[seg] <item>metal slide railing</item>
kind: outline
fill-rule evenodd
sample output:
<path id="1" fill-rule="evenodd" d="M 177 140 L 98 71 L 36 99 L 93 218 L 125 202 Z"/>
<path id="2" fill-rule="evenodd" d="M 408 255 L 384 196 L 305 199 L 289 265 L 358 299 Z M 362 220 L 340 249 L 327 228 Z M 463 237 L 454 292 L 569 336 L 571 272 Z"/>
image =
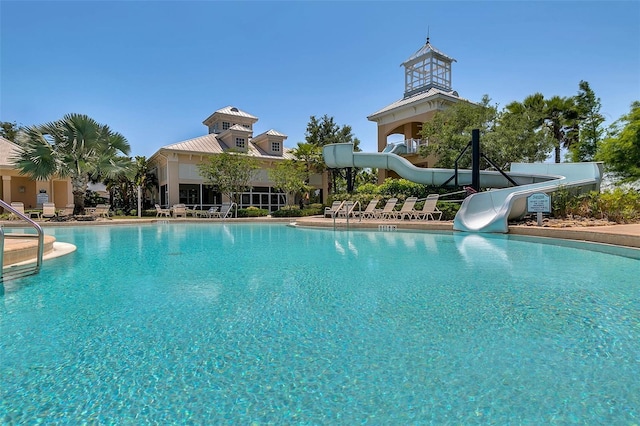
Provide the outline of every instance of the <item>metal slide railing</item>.
<path id="1" fill-rule="evenodd" d="M 9 277 L 13 278 L 23 276 L 37 274 L 41 267 L 43 261 L 44 249 L 44 233 L 40 225 L 24 214 L 18 211 L 5 201 L 0 199 L 0 206 L 6 211 L 11 212 L 14 216 L 36 230 L 36 234 L 21 233 L 5 233 L 4 226 L 0 226 L 0 282 Z M 4 269 L 4 250 L 6 238 L 26 239 L 33 238 L 37 238 L 38 244 L 36 260 L 35 264 L 29 263 L 19 266 L 10 267 L 6 272 Z"/>

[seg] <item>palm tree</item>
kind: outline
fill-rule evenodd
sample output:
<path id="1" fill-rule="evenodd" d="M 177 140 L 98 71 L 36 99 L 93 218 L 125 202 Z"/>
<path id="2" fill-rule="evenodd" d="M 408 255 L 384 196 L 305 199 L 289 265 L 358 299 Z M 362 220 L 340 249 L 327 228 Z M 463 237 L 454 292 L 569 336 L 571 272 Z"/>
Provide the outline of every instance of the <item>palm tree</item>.
<path id="1" fill-rule="evenodd" d="M 545 122 L 544 126 L 547 128 L 555 142 L 554 150 L 555 158 L 555 163 L 560 163 L 561 152 L 561 148 L 569 149 L 574 143 L 578 142 L 579 130 L 578 120 L 579 116 L 576 106 L 574 98 L 564 98 L 555 96 L 545 101 Z"/>
<path id="2" fill-rule="evenodd" d="M 156 188 L 158 183 L 157 177 L 153 171 L 149 167 L 149 163 L 145 156 L 136 156 L 134 167 L 135 173 L 134 182 L 138 188 L 138 192 L 141 198 L 141 207 L 142 209 L 146 208 L 146 193 Z"/>
<path id="3" fill-rule="evenodd" d="M 16 141 L 21 148 L 16 157 L 12 159 L 14 164 L 21 174 L 27 175 L 34 179 L 48 180 L 55 176 L 71 179 L 75 215 L 84 213 L 84 199 L 90 178 L 98 176 L 109 177 L 116 175 L 130 166 L 131 162 L 127 155 L 131 149 L 128 142 L 120 133 L 114 132 L 106 125 L 100 124 L 86 115 L 76 114 L 67 114 L 61 120 L 37 126 L 29 126 L 17 134 Z"/>

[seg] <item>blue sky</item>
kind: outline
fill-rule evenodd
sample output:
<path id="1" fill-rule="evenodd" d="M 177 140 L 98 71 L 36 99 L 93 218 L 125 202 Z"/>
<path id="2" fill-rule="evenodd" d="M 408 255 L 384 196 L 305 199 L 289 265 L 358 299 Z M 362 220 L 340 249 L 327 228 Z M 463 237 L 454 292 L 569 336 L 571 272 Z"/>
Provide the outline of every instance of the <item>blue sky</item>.
<path id="1" fill-rule="evenodd" d="M 445 2 L 359 1 L 350 2 L 308 1 L 227 1 L 0 1 L 0 120 L 31 126 L 59 119 L 68 113 L 84 113 L 124 135 L 132 145 L 132 155 L 151 155 L 162 146 L 204 135 L 208 131 L 201 122 L 218 108 L 233 105 L 260 118 L 253 129 L 256 135 L 272 128 L 288 135 L 285 145 L 292 148 L 304 138 L 309 116 L 331 115 L 339 125 L 350 124 L 364 151 L 376 151 L 377 128 L 366 116 L 403 97 L 404 76 L 401 64 L 425 43 L 428 28 L 432 45 L 457 60 L 453 65 L 452 86 L 462 97 L 478 102 L 487 93 L 500 107 L 539 91 L 547 97 L 576 95 L 580 79 L 588 81 L 602 103 L 602 112 L 610 123 L 629 111 L 631 102 L 640 99 L 640 2 L 527 2 L 449 1 Z"/>

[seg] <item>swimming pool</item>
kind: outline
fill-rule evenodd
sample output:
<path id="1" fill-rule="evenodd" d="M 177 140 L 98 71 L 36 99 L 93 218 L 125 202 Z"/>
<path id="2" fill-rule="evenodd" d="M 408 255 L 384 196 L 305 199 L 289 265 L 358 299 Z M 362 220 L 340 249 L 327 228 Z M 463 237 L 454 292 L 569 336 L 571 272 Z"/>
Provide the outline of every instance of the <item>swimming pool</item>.
<path id="1" fill-rule="evenodd" d="M 78 246 L 76 253 L 46 262 L 40 275 L 6 283 L 6 292 L 0 299 L 0 423 L 159 423 L 276 424 L 549 423 L 622 424 L 637 423 L 640 415 L 640 260 L 576 248 L 533 243 L 500 235 L 343 231 L 297 229 L 283 225 L 174 223 L 141 226 L 48 228 L 46 232 Z"/>

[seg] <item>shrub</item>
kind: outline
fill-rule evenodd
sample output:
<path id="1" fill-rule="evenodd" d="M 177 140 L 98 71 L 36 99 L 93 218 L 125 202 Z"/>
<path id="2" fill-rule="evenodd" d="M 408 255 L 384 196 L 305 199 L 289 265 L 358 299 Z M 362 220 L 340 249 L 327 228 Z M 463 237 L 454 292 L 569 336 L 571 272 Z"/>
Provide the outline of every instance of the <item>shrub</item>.
<path id="1" fill-rule="evenodd" d="M 290 208 L 286 207 L 279 210 L 272 212 L 271 215 L 273 217 L 304 217 L 308 216 L 321 215 L 323 211 L 322 207 L 318 208 L 310 208 L 312 207 L 302 209 L 302 210 L 297 207 Z"/>
<path id="2" fill-rule="evenodd" d="M 448 202 L 438 201 L 437 205 L 438 209 L 443 212 L 441 220 L 453 220 L 455 216 L 460 208 L 461 204 L 459 203 Z"/>
<path id="3" fill-rule="evenodd" d="M 640 220 L 640 194 L 636 191 L 632 189 L 623 190 L 619 187 L 614 190 L 601 193 L 598 201 L 599 211 L 603 218 L 620 223 L 628 223 Z"/>
<path id="4" fill-rule="evenodd" d="M 632 189 L 625 189 L 617 188 L 612 191 L 607 191 L 600 193 L 594 191 L 583 194 L 575 194 L 565 189 L 561 189 L 555 192 L 552 197 L 552 207 L 553 217 L 560 218 L 575 217 L 577 216 L 587 218 L 605 219 L 619 223 L 628 223 L 640 220 L 640 194 L 636 191 Z"/>
<path id="5" fill-rule="evenodd" d="M 269 210 L 265 209 L 262 209 L 252 206 L 249 207 L 244 209 L 238 209 L 237 212 L 237 217 L 265 217 L 269 215 Z"/>

